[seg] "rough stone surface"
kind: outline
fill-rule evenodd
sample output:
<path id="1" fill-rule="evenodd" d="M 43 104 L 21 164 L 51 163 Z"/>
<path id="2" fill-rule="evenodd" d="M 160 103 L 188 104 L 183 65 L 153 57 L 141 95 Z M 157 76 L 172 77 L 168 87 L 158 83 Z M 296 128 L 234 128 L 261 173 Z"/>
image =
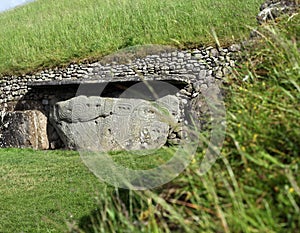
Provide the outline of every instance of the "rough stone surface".
<path id="1" fill-rule="evenodd" d="M 106 98 L 93 96 L 89 97 L 83 96 L 78 96 L 66 101 L 56 102 L 50 112 L 50 119 L 52 123 L 58 131 L 66 146 L 71 149 L 85 149 L 94 151 L 129 150 L 156 149 L 166 144 L 169 133 L 173 129 L 177 128 L 180 113 L 179 108 L 179 102 L 177 97 L 168 95 L 160 98 L 155 101 L 148 101 L 140 99 L 116 98 Z"/>
<path id="2" fill-rule="evenodd" d="M 270 20 L 273 20 L 277 18 L 283 14 L 291 14 L 297 12 L 299 9 L 299 5 L 298 0 L 267 0 L 262 4 L 260 8 L 260 12 L 257 17 L 258 24 L 262 24 Z"/>
<path id="3" fill-rule="evenodd" d="M 237 50 L 233 49 L 206 47 L 196 49 L 164 51 L 154 54 L 139 56 L 127 54 L 120 56 L 117 55 L 113 58 L 97 62 L 89 63 L 70 64 L 67 68 L 57 68 L 44 70 L 32 75 L 10 76 L 4 76 L 0 77 L 0 110 L 7 110 L 10 103 L 24 101 L 38 101 L 43 103 L 45 109 L 49 106 L 52 96 L 57 96 L 72 92 L 67 90 L 60 92 L 59 91 L 51 92 L 47 87 L 47 83 L 56 82 L 56 86 L 64 85 L 69 83 L 78 84 L 85 82 L 102 82 L 129 81 L 135 81 L 143 79 L 153 80 L 162 79 L 179 79 L 190 80 L 194 79 L 206 81 L 207 77 L 212 77 L 217 79 L 221 79 L 229 75 L 232 68 L 235 64 Z M 124 61 L 119 61 L 120 57 L 131 58 Z M 38 88 L 38 85 L 46 87 L 44 89 Z"/>
<path id="4" fill-rule="evenodd" d="M 49 149 L 49 144 L 47 134 L 47 118 L 42 112 L 34 110 L 35 111 L 13 112 L 1 112 L 0 119 L 0 147 L 13 147 L 22 148 L 45 149 Z"/>

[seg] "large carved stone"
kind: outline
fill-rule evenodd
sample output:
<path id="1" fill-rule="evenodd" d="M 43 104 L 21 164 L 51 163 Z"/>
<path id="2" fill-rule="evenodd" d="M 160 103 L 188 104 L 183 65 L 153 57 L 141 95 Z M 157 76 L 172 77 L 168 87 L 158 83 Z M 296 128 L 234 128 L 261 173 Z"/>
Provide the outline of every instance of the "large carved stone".
<path id="1" fill-rule="evenodd" d="M 0 147 L 30 148 L 37 149 L 49 149 L 49 144 L 47 134 L 47 117 L 41 112 L 36 110 L 30 111 L 2 112 L 0 116 Z"/>
<path id="2" fill-rule="evenodd" d="M 154 101 L 148 101 L 140 99 L 114 98 L 108 98 L 93 96 L 90 97 L 82 96 L 75 97 L 66 101 L 58 102 L 51 107 L 50 114 L 50 120 L 59 133 L 66 146 L 71 149 L 85 149 L 95 151 L 128 150 L 157 149 L 166 143 L 170 129 L 175 128 L 179 118 L 179 102 L 176 96 L 168 95 Z"/>

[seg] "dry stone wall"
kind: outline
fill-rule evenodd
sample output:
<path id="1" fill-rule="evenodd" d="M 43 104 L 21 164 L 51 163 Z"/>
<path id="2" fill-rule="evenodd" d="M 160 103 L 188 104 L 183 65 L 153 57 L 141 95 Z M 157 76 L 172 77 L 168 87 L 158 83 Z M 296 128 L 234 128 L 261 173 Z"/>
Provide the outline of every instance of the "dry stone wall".
<path id="1" fill-rule="evenodd" d="M 209 76 L 220 79 L 229 73 L 230 67 L 233 67 L 235 62 L 234 54 L 240 47 L 235 45 L 228 48 L 217 49 L 212 47 L 191 50 L 164 52 L 159 54 L 151 55 L 142 58 L 130 59 L 130 64 L 119 64 L 116 61 L 106 64 L 99 62 L 84 64 L 72 64 L 65 68 L 59 68 L 44 70 L 33 75 L 11 76 L 5 76 L 0 78 L 0 110 L 4 110 L 9 109 L 12 103 L 20 101 L 24 97 L 33 100 L 39 100 L 44 97 L 39 90 L 35 93 L 33 86 L 46 86 L 48 82 L 56 81 L 57 86 L 65 84 L 76 84 L 89 80 L 100 80 L 110 82 L 116 80 L 120 81 L 124 80 L 129 81 L 140 80 L 141 76 L 145 77 L 153 80 L 158 77 L 171 77 L 178 76 L 195 75 L 200 72 L 203 80 Z M 26 96 L 30 90 L 31 97 Z M 44 104 L 48 98 L 46 95 Z M 118 56 L 114 59 L 118 60 Z"/>

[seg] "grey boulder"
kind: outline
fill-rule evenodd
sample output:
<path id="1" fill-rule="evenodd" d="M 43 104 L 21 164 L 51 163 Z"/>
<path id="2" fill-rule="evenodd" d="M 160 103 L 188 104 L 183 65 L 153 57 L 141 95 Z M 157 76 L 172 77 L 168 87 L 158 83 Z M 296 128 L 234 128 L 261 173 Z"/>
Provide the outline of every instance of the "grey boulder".
<path id="1" fill-rule="evenodd" d="M 28 111 L 2 112 L 0 116 L 0 147 L 28 148 L 39 149 L 45 150 L 49 148 L 49 145 L 47 133 L 47 118 L 42 112 L 35 110 L 31 110 Z"/>
<path id="2" fill-rule="evenodd" d="M 110 98 L 94 96 L 78 96 L 68 100 L 55 103 L 51 108 L 50 113 L 50 120 L 52 124 L 56 129 L 67 148 L 74 149 L 96 151 L 129 150 L 158 149 L 166 144 L 169 133 L 172 128 L 176 128 L 179 120 L 179 102 L 176 96 L 167 95 L 154 101 L 149 101 L 141 99 L 125 98 Z"/>

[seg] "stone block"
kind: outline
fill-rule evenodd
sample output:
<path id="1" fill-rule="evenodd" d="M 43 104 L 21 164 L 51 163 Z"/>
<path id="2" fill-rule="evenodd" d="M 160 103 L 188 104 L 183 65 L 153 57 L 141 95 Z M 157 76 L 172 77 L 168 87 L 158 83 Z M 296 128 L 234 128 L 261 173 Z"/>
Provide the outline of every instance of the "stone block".
<path id="1" fill-rule="evenodd" d="M 50 121 L 57 130 L 66 146 L 71 149 L 83 149 L 95 151 L 128 150 L 157 149 L 166 144 L 170 129 L 175 127 L 178 121 L 179 116 L 179 102 L 177 97 L 169 95 L 160 98 L 155 101 L 148 101 L 141 99 L 115 98 L 111 98 L 92 96 L 91 97 L 81 96 L 75 97 L 66 101 L 57 102 L 50 110 Z"/>
<path id="2" fill-rule="evenodd" d="M 1 111 L 0 118 L 0 147 L 4 148 L 8 147 L 19 148 L 27 148 L 40 149 L 45 150 L 49 148 L 48 136 L 47 135 L 47 118 L 42 112 L 35 110 L 29 111 L 2 112 Z"/>

